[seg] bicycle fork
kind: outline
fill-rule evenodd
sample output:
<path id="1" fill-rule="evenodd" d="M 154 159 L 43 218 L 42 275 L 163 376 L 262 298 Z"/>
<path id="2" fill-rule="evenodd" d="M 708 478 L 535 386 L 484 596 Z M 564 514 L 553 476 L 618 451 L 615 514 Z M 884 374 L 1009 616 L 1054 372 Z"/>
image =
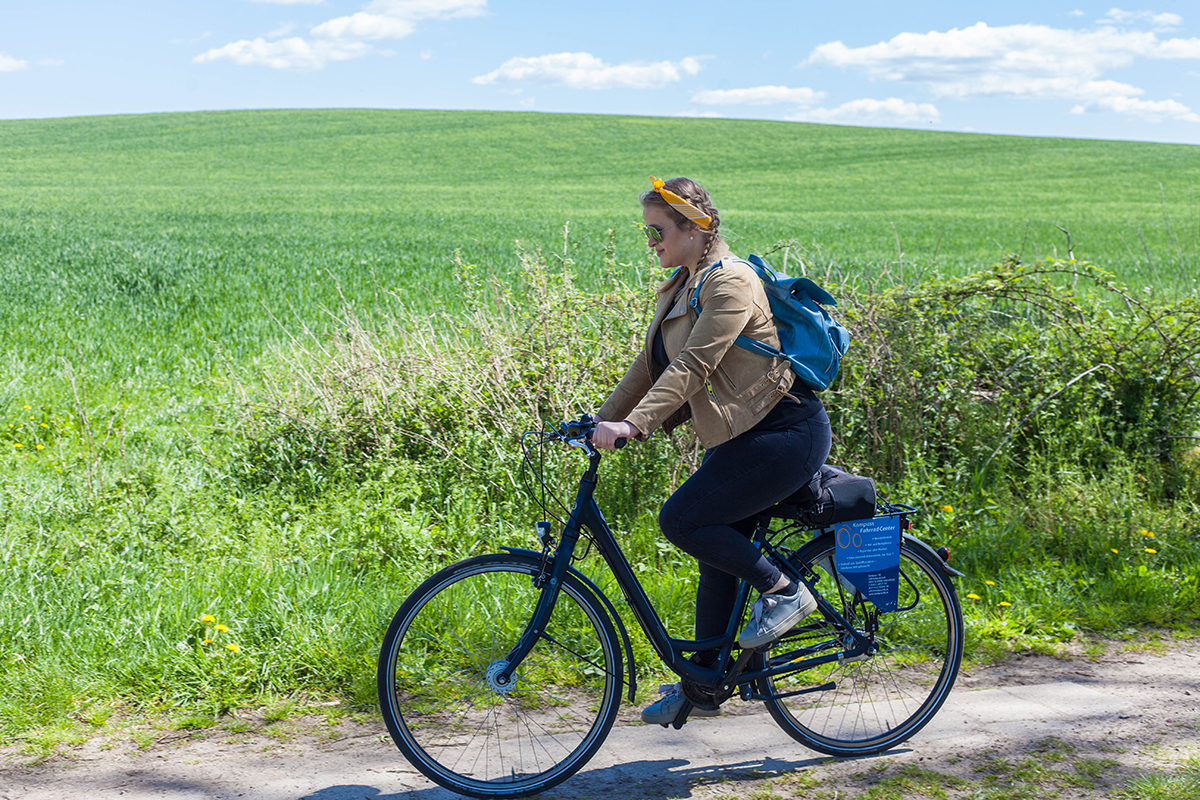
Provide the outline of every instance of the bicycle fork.
<path id="1" fill-rule="evenodd" d="M 553 558 L 548 555 L 548 545 L 544 542 L 542 569 L 534 578 L 535 585 L 540 585 L 541 591 L 529 622 L 514 647 L 501 659 L 496 661 L 488 668 L 486 676 L 489 688 L 501 694 L 506 694 L 513 689 L 513 674 L 543 635 L 555 606 L 570 564 L 578 533 L 572 538 L 565 533 Z"/>

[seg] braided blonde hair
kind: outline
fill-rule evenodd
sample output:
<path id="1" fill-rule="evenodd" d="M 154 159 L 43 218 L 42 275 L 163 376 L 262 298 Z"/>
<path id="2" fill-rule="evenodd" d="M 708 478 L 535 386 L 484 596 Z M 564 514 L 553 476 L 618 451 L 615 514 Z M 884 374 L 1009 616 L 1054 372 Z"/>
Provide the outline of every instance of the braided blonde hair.
<path id="1" fill-rule="evenodd" d="M 664 209 L 677 226 L 685 230 L 701 233 L 706 239 L 705 246 L 700 256 L 699 264 L 703 264 L 714 243 L 719 240 L 720 216 L 708 192 L 696 182 L 686 177 L 677 177 L 664 181 L 664 188 L 674 193 L 705 213 L 712 219 L 707 229 L 701 227 L 670 206 L 657 191 L 650 191 L 642 194 L 640 200 L 643 207 L 659 207 Z"/>

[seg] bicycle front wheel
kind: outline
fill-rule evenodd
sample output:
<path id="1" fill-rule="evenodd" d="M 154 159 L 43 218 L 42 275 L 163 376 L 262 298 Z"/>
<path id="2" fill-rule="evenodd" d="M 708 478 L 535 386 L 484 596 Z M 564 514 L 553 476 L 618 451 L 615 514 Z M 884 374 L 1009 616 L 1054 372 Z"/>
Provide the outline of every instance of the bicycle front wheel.
<path id="1" fill-rule="evenodd" d="M 377 679 L 381 712 L 396 746 L 419 771 L 446 789 L 474 797 L 520 797 L 542 791 L 570 777 L 595 753 L 613 725 L 619 707 L 622 678 L 622 653 L 616 633 L 602 605 L 582 582 L 568 574 L 545 630 L 506 686 L 498 686 L 492 678 L 524 631 L 542 590 L 532 584 L 540 560 L 515 554 L 497 554 L 472 558 L 442 569 L 414 591 L 396 613 L 381 647 Z"/>
<path id="2" fill-rule="evenodd" d="M 760 681 L 760 693 L 772 698 L 765 703 L 773 718 L 789 735 L 816 751 L 841 757 L 880 753 L 906 740 L 928 723 L 944 703 L 955 681 L 963 655 L 964 621 L 954 586 L 930 553 L 905 539 L 901 549 L 898 611 L 888 613 L 875 608 L 837 574 L 834 536 L 827 533 L 804 546 L 788 560 L 803 573 L 806 568 L 818 577 L 815 586 L 857 630 L 872 640 L 877 652 L 852 661 L 835 661 L 809 670 Z M 817 612 L 786 636 L 774 649 L 779 653 L 810 647 L 809 655 L 826 655 L 850 649 L 854 641 Z M 772 664 L 785 662 L 794 656 L 778 656 Z"/>

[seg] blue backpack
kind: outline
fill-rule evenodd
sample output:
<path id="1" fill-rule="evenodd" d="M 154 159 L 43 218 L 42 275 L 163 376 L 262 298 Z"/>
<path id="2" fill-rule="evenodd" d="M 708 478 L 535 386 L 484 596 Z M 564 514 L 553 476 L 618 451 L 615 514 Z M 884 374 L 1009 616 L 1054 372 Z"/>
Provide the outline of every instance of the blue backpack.
<path id="1" fill-rule="evenodd" d="M 849 332 L 832 317 L 821 305 L 836 305 L 836 299 L 810 279 L 803 277 L 792 278 L 774 271 L 758 255 L 750 255 L 748 263 L 762 280 L 777 329 L 781 350 L 747 336 L 738 336 L 736 344 L 747 350 L 763 355 L 787 358 L 797 378 L 814 390 L 826 390 L 838 373 L 841 359 L 849 345 Z M 697 314 L 701 313 L 699 294 L 703 278 L 696 288 L 690 304 Z"/>

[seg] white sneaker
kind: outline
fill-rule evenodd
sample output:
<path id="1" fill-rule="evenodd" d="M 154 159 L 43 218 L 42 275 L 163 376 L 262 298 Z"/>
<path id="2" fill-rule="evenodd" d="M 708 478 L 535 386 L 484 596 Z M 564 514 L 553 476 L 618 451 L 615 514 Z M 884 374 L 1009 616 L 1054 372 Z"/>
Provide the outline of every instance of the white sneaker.
<path id="1" fill-rule="evenodd" d="M 648 724 L 654 724 L 667 725 L 673 722 L 687 699 L 683 693 L 680 683 L 670 685 L 663 685 L 659 687 L 659 692 L 664 696 L 640 712 L 642 721 Z M 706 709 L 693 705 L 688 717 L 718 717 L 721 713 L 720 708 Z"/>
<path id="2" fill-rule="evenodd" d="M 777 594 L 764 595 L 752 605 L 750 621 L 738 637 L 738 645 L 744 649 L 756 648 L 775 640 L 792 628 L 817 608 L 817 602 L 808 589 L 803 583 L 797 583 L 797 592 L 791 596 L 784 596 Z"/>

